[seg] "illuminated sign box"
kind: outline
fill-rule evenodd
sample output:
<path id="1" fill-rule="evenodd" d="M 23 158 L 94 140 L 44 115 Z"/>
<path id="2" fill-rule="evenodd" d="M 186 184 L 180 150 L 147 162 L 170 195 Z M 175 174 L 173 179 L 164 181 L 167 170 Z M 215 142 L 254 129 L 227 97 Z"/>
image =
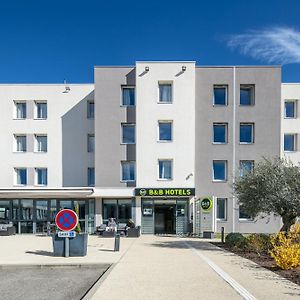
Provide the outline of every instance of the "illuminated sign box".
<path id="1" fill-rule="evenodd" d="M 138 188 L 136 189 L 135 190 L 135 196 L 148 197 L 184 197 L 195 196 L 195 188 Z"/>

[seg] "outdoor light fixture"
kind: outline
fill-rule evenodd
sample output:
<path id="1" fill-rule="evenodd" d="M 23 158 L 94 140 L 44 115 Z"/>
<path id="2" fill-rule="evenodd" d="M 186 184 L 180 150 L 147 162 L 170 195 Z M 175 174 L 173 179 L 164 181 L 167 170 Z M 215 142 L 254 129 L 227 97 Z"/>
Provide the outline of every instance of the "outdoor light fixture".
<path id="1" fill-rule="evenodd" d="M 149 70 L 149 66 L 146 66 L 145 68 L 145 72 L 148 72 Z"/>
<path id="2" fill-rule="evenodd" d="M 64 80 L 65 87 L 65 91 L 64 89 L 63 93 L 68 93 L 70 90 L 70 88 L 67 84 L 66 80 Z"/>
<path id="3" fill-rule="evenodd" d="M 182 72 L 185 72 L 186 70 L 186 66 L 182 66 Z"/>

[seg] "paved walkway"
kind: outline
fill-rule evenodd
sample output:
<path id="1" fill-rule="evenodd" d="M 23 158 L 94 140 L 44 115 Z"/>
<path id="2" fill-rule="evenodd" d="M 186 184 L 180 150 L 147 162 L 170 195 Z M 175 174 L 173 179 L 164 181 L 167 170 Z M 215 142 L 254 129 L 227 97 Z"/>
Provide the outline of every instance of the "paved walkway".
<path id="1" fill-rule="evenodd" d="M 28 235 L 24 234 L 25 235 L 3 236 L 0 237 L 0 269 L 2 265 L 18 265 L 23 264 L 27 265 L 46 264 L 80 264 L 103 263 L 113 263 L 119 260 L 120 258 L 127 250 L 136 239 L 125 238 L 121 238 L 122 247 L 120 252 L 114 252 L 114 238 L 103 238 L 96 236 L 89 236 L 88 241 L 88 255 L 85 257 L 71 257 L 67 258 L 61 257 L 53 257 L 53 250 L 52 241 L 51 237 L 43 236 Z"/>
<path id="2" fill-rule="evenodd" d="M 102 299 L 119 300 L 135 299 L 140 300 L 153 299 L 157 300 L 162 299 L 190 300 L 195 299 L 254 299 L 300 299 L 300 287 L 288 281 L 265 269 L 259 267 L 254 263 L 218 248 L 202 240 L 172 237 L 143 236 L 134 242 L 107 275 L 92 298 L 94 300 Z"/>
<path id="3" fill-rule="evenodd" d="M 218 248 L 203 240 L 189 238 L 169 237 L 162 237 L 150 235 L 143 235 L 139 239 L 121 238 L 121 252 L 113 252 L 114 239 L 110 238 L 106 239 L 95 236 L 89 236 L 88 245 L 88 255 L 84 257 L 65 258 L 52 256 L 52 243 L 51 238 L 31 235 L 17 235 L 6 237 L 0 237 L 0 269 L 8 265 L 14 265 L 27 264 L 31 265 L 82 264 L 107 263 L 114 264 L 95 287 L 96 292 L 91 299 L 98 300 L 104 299 L 115 300 L 147 300 L 174 299 L 178 300 L 235 299 L 270 299 L 275 300 L 300 299 L 300 287 L 255 264 L 250 261 Z"/>

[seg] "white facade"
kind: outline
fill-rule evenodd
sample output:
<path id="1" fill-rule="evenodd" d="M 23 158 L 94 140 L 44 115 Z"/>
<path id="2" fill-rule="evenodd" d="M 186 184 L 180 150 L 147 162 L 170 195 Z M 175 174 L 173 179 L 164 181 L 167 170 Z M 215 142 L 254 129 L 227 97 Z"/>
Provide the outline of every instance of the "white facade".
<path id="1" fill-rule="evenodd" d="M 282 83 L 282 107 L 281 140 L 282 140 L 281 145 L 281 155 L 286 158 L 291 160 L 294 164 L 298 164 L 300 161 L 300 83 Z M 294 135 L 294 149 L 284 149 L 284 143 L 285 135 Z M 294 113 L 289 115 L 290 114 L 286 110 L 286 103 L 291 103 Z M 292 113 L 291 109 L 290 113 Z"/>
<path id="2" fill-rule="evenodd" d="M 195 62 L 166 62 L 160 63 L 150 62 L 137 62 L 136 67 L 136 146 L 136 151 L 137 187 L 194 187 L 195 149 L 195 69 Z M 159 136 L 158 125 L 159 121 L 168 121 L 172 123 L 172 141 L 159 141 Z M 170 160 L 172 164 L 172 180 L 159 179 L 158 160 Z M 159 84 L 167 83 L 171 85 L 172 89 L 172 102 L 168 103 L 159 103 Z M 149 67 L 149 71 L 145 73 L 145 67 Z M 187 69 L 183 72 L 182 67 Z"/>
<path id="3" fill-rule="evenodd" d="M 93 100 L 94 84 L 72 84 L 69 91 L 65 93 L 65 85 L 57 84 L 50 85 L 44 84 L 17 84 L 0 85 L 1 110 L 0 115 L 0 128 L 1 144 L 0 153 L 2 158 L 0 162 L 1 173 L 0 178 L 0 188 L 7 188 L 17 187 L 14 168 L 27 168 L 27 182 L 26 187 L 37 187 L 35 168 L 47 168 L 48 174 L 48 181 L 46 186 L 50 188 L 71 187 L 80 187 L 87 186 L 87 167 L 94 167 L 94 153 L 87 153 L 87 135 L 94 132 L 94 121 L 87 118 L 87 100 Z M 26 136 L 26 152 L 16 152 L 15 141 L 15 135 L 21 135 Z M 36 135 L 47 135 L 47 152 L 37 152 Z M 37 119 L 36 108 L 36 102 L 43 102 L 47 104 L 47 119 Z M 26 118 L 17 120 L 15 103 L 19 102 L 26 103 Z"/>

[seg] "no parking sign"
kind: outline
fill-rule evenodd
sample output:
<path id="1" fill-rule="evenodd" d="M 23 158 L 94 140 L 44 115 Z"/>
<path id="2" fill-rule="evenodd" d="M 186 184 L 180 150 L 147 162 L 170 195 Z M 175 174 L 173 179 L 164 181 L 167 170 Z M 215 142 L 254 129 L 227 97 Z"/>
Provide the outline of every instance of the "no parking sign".
<path id="1" fill-rule="evenodd" d="M 55 221 L 56 225 L 60 230 L 65 231 L 69 231 L 74 230 L 78 223 L 78 217 L 76 213 L 72 210 L 68 209 L 64 209 L 60 211 L 56 214 Z"/>

